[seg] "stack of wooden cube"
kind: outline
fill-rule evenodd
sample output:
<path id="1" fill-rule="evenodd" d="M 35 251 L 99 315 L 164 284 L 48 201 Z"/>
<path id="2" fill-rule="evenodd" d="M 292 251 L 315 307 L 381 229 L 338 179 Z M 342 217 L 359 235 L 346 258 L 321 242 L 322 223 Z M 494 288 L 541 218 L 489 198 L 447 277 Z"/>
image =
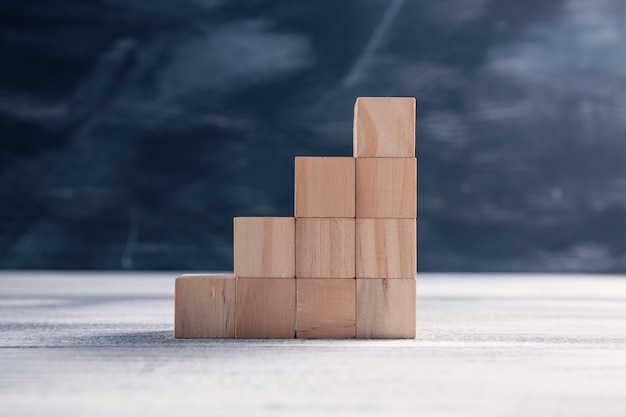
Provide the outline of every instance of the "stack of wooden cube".
<path id="1" fill-rule="evenodd" d="M 415 338 L 417 249 L 416 238 L 417 191 L 417 161 L 415 157 L 415 98 L 367 98 L 356 99 L 354 120 L 354 157 L 295 157 L 295 217 L 235 217 L 234 222 L 234 275 L 182 275 L 175 282 L 175 338 Z"/>

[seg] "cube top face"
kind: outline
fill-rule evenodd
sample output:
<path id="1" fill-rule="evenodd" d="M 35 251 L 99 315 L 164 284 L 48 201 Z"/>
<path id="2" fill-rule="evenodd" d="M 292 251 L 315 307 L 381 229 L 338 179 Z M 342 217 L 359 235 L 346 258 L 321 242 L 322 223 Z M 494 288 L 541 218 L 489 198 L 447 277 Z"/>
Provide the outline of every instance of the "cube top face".
<path id="1" fill-rule="evenodd" d="M 356 218 L 417 218 L 417 160 L 413 158 L 356 158 Z"/>
<path id="2" fill-rule="evenodd" d="M 357 338 L 385 338 L 408 339 L 415 338 L 416 330 L 416 279 L 357 279 Z"/>
<path id="3" fill-rule="evenodd" d="M 295 176 L 294 205 L 295 217 L 316 217 L 320 218 L 337 217 L 355 217 L 355 162 L 353 157 L 295 157 Z"/>
<path id="4" fill-rule="evenodd" d="M 296 278 L 355 278 L 355 218 L 297 218 L 296 223 Z"/>
<path id="5" fill-rule="evenodd" d="M 416 219 L 369 219 L 357 218 L 356 223 L 356 278 L 415 278 L 417 273 L 417 258 Z"/>
<path id="6" fill-rule="evenodd" d="M 181 276 L 175 280 L 175 327 L 174 334 L 175 338 L 233 338 L 235 334 L 235 312 L 236 280 L 233 275 L 211 274 L 191 274 Z"/>
<path id="7" fill-rule="evenodd" d="M 354 338 L 356 334 L 356 279 L 297 279 L 297 314 L 296 337 L 301 338 Z"/>
<path id="8" fill-rule="evenodd" d="M 175 283 L 190 281 L 198 280 L 203 281 L 201 280 L 220 279 L 234 279 L 236 275 L 232 274 L 223 274 L 219 273 L 213 274 L 193 273 L 191 274 L 184 274 L 176 278 Z"/>
<path id="9" fill-rule="evenodd" d="M 295 338 L 296 312 L 296 279 L 274 278 L 237 278 L 236 317 L 236 324 L 235 337 L 240 338 Z"/>
<path id="10" fill-rule="evenodd" d="M 295 277 L 295 219 L 283 217 L 235 217 L 234 222 L 234 272 L 237 277 L 273 277 L 278 278 L 282 277 L 291 278 Z"/>
<path id="11" fill-rule="evenodd" d="M 359 97 L 356 101 L 354 115 L 353 143 L 354 157 L 415 157 L 415 134 L 416 102 L 414 97 Z"/>

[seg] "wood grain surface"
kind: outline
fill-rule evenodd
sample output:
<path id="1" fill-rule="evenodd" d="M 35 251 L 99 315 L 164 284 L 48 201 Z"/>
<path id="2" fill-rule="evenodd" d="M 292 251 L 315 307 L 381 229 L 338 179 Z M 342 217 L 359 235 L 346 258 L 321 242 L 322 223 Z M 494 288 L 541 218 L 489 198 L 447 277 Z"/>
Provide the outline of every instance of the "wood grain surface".
<path id="1" fill-rule="evenodd" d="M 355 278 L 355 218 L 297 218 L 296 223 L 296 277 L 313 278 Z"/>
<path id="2" fill-rule="evenodd" d="M 295 171 L 294 208 L 296 217 L 355 217 L 355 162 L 353 157 L 295 157 Z"/>
<path id="3" fill-rule="evenodd" d="M 236 317 L 236 327 L 235 334 L 237 338 L 295 338 L 295 323 L 296 285 L 295 278 L 237 278 Z"/>
<path id="4" fill-rule="evenodd" d="M 416 219 L 373 219 L 357 218 L 356 223 L 356 278 L 415 278 L 417 271 Z"/>
<path id="5" fill-rule="evenodd" d="M 295 219 L 290 217 L 234 217 L 234 272 L 237 277 L 287 277 L 291 278 L 295 277 Z"/>
<path id="6" fill-rule="evenodd" d="M 413 158 L 356 158 L 356 218 L 417 218 L 417 160 Z"/>
<path id="7" fill-rule="evenodd" d="M 354 111 L 353 142 L 354 157 L 415 157 L 415 137 L 416 103 L 415 98 L 409 97 L 405 98 L 397 97 L 359 97 L 356 101 Z"/>
<path id="8" fill-rule="evenodd" d="M 297 314 L 296 337 L 301 338 L 354 338 L 356 334 L 356 279 L 330 279 L 298 278 L 297 283 Z"/>
<path id="9" fill-rule="evenodd" d="M 235 334 L 235 312 L 236 280 L 233 275 L 211 274 L 194 275 L 188 274 L 175 279 L 175 322 L 174 334 L 176 338 L 233 338 Z"/>
<path id="10" fill-rule="evenodd" d="M 416 279 L 357 279 L 357 338 L 384 338 L 411 339 L 416 337 Z"/>

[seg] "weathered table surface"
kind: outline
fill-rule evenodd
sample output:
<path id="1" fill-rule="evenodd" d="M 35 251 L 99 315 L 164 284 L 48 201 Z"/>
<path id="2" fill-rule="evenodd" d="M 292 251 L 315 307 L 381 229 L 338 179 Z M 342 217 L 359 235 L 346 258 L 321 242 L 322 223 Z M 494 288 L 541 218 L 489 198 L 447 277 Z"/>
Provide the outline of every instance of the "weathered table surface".
<path id="1" fill-rule="evenodd" d="M 345 415 L 606 416 L 626 416 L 626 278 L 601 276 L 491 275 L 418 275 L 418 337 L 414 340 L 285 340 L 173 340 L 173 273 L 124 274 L 5 272 L 0 273 L 0 415 L 49 416 L 59 415 L 120 416 L 320 415 L 325 414 Z"/>

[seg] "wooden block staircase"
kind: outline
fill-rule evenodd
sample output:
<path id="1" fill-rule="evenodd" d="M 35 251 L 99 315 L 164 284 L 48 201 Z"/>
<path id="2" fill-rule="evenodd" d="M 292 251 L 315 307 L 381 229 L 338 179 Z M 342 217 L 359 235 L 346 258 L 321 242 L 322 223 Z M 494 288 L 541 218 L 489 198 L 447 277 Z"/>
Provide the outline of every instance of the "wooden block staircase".
<path id="1" fill-rule="evenodd" d="M 186 274 L 175 280 L 175 338 L 414 338 L 416 333 L 416 282 L 417 260 L 416 222 L 417 212 L 417 160 L 415 156 L 415 98 L 363 97 L 357 99 L 354 112 L 353 157 L 295 157 L 294 217 L 234 217 L 234 273 L 226 275 L 210 274 Z"/>

